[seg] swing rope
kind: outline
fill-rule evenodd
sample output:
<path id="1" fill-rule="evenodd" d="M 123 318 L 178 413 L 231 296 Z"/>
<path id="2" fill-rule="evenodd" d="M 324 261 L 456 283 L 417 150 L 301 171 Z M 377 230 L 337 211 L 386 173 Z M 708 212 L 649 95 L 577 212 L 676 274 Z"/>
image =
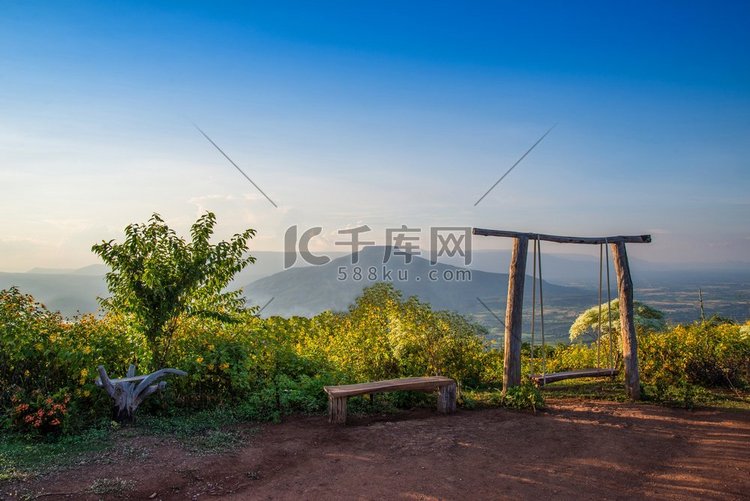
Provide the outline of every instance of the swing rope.
<path id="1" fill-rule="evenodd" d="M 611 295 L 610 274 L 609 251 L 608 243 L 605 236 L 606 265 L 607 287 L 607 300 L 608 322 L 609 344 L 609 368 L 613 370 L 615 365 L 614 361 L 613 336 L 612 326 Z"/>
<path id="2" fill-rule="evenodd" d="M 532 294 L 531 340 L 531 361 L 530 366 L 531 374 L 535 375 L 535 341 L 536 319 L 536 304 L 537 282 L 538 282 L 539 296 L 540 324 L 541 329 L 542 373 L 543 379 L 546 375 L 546 343 L 544 327 L 544 319 L 542 278 L 541 255 L 541 244 L 538 235 L 534 238 L 533 253 L 533 271 Z M 537 279 L 537 268 L 538 270 L 538 280 Z"/>
<path id="3" fill-rule="evenodd" d="M 542 267 L 541 254 L 541 242 L 537 236 L 536 241 L 537 251 L 536 253 L 538 261 L 539 275 L 539 295 L 540 317 L 541 336 L 542 356 L 542 371 L 543 377 L 546 377 L 546 345 L 544 323 L 543 291 Z"/>
<path id="4" fill-rule="evenodd" d="M 596 359 L 596 367 L 601 369 L 600 362 L 600 351 L 602 327 L 602 291 L 603 269 L 603 251 L 602 244 L 600 244 L 599 267 L 599 278 L 598 301 L 599 306 L 598 309 L 598 324 L 596 346 L 597 346 Z"/>
<path id="5" fill-rule="evenodd" d="M 536 307 L 536 293 L 537 271 L 537 246 L 538 240 L 534 239 L 533 256 L 533 271 L 532 294 L 532 306 L 531 329 L 531 346 L 530 369 L 530 374 L 535 374 L 535 329 Z"/>
<path id="6" fill-rule="evenodd" d="M 596 368 L 566 371 L 550 374 L 550 382 L 579 377 L 593 377 L 614 376 L 615 372 L 614 345 L 614 339 L 612 331 L 611 288 L 609 254 L 609 243 L 605 237 L 605 242 L 600 247 L 598 304 L 598 314 L 596 348 Z M 546 366 L 546 344 L 544 322 L 543 281 L 541 254 L 541 241 L 538 234 L 534 236 L 533 263 L 532 314 L 531 323 L 531 362 L 530 366 L 532 377 L 537 383 L 543 385 L 548 382 Z M 602 369 L 602 348 L 601 338 L 603 329 L 602 314 L 603 303 L 604 261 L 606 261 L 607 305 L 609 345 L 608 359 L 610 364 L 606 371 Z M 536 336 L 537 283 L 538 281 L 539 311 L 539 322 L 541 338 L 541 363 L 542 375 L 536 375 L 534 371 L 537 361 L 535 342 Z"/>

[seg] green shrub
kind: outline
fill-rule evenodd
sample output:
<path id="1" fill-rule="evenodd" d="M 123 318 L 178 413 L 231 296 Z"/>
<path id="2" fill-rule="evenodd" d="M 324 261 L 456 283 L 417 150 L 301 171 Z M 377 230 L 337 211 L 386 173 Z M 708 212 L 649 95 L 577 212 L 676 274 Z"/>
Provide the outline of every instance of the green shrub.
<path id="1" fill-rule="evenodd" d="M 502 405 L 506 407 L 517 409 L 530 409 L 535 412 L 539 409 L 545 408 L 545 402 L 542 394 L 538 387 L 530 382 L 524 382 L 523 384 L 509 388 L 502 398 Z"/>
<path id="2" fill-rule="evenodd" d="M 404 300 L 391 285 L 379 284 L 365 290 L 346 313 L 325 312 L 312 318 L 257 318 L 248 311 L 235 316 L 233 321 L 187 315 L 176 320 L 166 365 L 187 371 L 188 377 L 170 378 L 167 390 L 145 401 L 141 411 L 145 418 L 208 411 L 229 414 L 233 419 L 276 420 L 289 413 L 322 413 L 328 404 L 323 386 L 411 376 L 446 375 L 459 381 L 459 402 L 468 407 L 486 405 L 537 410 L 545 405 L 540 390 L 529 383 L 510 389 L 504 396 L 497 390 L 503 379 L 503 351 L 490 348 L 482 328 L 456 314 L 436 311 L 414 298 Z M 112 377 L 122 377 L 133 362 L 142 374 L 152 362 L 147 342 L 128 316 L 109 314 L 100 319 L 90 315 L 68 321 L 14 288 L 0 292 L 0 422 L 0 430 L 16 430 L 26 434 L 51 436 L 79 431 L 102 421 L 109 421 L 111 400 L 93 384 L 97 365 L 104 365 Z M 750 323 L 743 326 L 724 321 L 713 320 L 705 323 L 674 327 L 662 332 L 639 332 L 639 361 L 645 396 L 651 400 L 688 408 L 707 400 L 703 386 L 747 387 L 750 382 Z M 546 346 L 547 372 L 596 366 L 596 346 L 574 345 Z M 419 405 L 434 405 L 434 396 L 412 391 L 379 396 L 375 403 L 364 399 L 352 399 L 351 412 L 367 412 Z M 522 346 L 523 375 L 532 371 L 529 345 Z M 535 349 L 534 370 L 540 371 L 541 347 Z M 605 345 L 599 355 L 603 367 L 608 359 Z"/>
<path id="3" fill-rule="evenodd" d="M 652 385 L 643 385 L 642 395 L 644 399 L 680 408 L 691 409 L 698 405 L 708 403 L 711 399 L 710 393 L 702 387 L 683 380 L 676 383 L 668 383 L 663 381 L 659 381 Z"/>
<path id="4" fill-rule="evenodd" d="M 684 381 L 693 385 L 747 387 L 750 382 L 750 333 L 743 332 L 743 327 L 730 322 L 701 322 L 685 326 L 679 325 L 664 332 L 650 333 L 639 337 L 639 358 L 643 381 L 650 383 L 680 384 Z"/>
<path id="5" fill-rule="evenodd" d="M 23 294 L 16 288 L 0 291 L 0 358 L 0 407 L 4 412 L 4 427 L 24 428 L 29 423 L 42 434 L 79 429 L 90 425 L 107 405 L 94 384 L 95 368 L 102 363 L 112 372 L 125 371 L 129 363 L 148 358 L 143 338 L 127 326 L 120 317 L 110 315 L 101 320 L 89 315 L 68 323 L 57 313 L 52 313 L 28 295 Z M 40 419 L 27 420 L 30 409 L 34 411 Z M 58 406 L 64 403 L 66 412 L 61 413 Z"/>

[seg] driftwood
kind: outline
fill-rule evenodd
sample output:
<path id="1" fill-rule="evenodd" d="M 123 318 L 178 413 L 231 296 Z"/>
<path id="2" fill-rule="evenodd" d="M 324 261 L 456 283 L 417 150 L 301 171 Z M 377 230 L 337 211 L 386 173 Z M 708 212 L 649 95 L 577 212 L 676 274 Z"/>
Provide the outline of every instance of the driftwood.
<path id="1" fill-rule="evenodd" d="M 453 413 L 456 409 L 456 381 L 450 378 L 441 376 L 432 376 L 428 377 L 418 377 L 395 379 L 365 383 L 324 387 L 324 391 L 329 395 L 329 422 L 337 424 L 345 424 L 347 416 L 347 397 L 367 394 L 372 395 L 378 393 L 397 391 L 423 391 L 427 392 L 438 391 L 438 411 L 442 413 Z"/>
<path id="2" fill-rule="evenodd" d="M 115 379 L 109 378 L 104 367 L 100 365 L 98 369 L 99 375 L 94 383 L 106 391 L 113 400 L 113 419 L 122 423 L 132 423 L 135 419 L 135 413 L 142 402 L 150 395 L 165 388 L 167 383 L 164 381 L 156 382 L 160 379 L 170 374 L 181 376 L 187 376 L 186 371 L 170 368 L 161 369 L 148 375 L 135 376 L 136 369 L 134 365 L 130 365 L 125 378 Z"/>

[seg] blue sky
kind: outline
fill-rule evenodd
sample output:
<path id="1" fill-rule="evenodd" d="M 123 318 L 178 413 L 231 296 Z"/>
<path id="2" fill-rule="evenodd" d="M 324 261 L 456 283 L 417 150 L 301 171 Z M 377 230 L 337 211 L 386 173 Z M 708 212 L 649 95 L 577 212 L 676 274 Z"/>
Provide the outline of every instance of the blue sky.
<path id="1" fill-rule="evenodd" d="M 636 256 L 657 261 L 690 262 L 746 261 L 750 242 L 750 33 L 750 4 L 694 2 L 635 3 L 506 2 L 306 2 L 242 3 L 216 2 L 4 2 L 0 25 L 0 270 L 82 266 L 96 261 L 89 248 L 97 240 L 121 237 L 124 226 L 158 212 L 181 232 L 205 209 L 217 212 L 221 238 L 251 226 L 258 230 L 255 249 L 282 250 L 281 240 L 288 225 L 322 226 L 325 232 L 314 243 L 320 250 L 333 249 L 338 229 L 369 224 L 374 239 L 383 242 L 386 227 L 473 226 L 564 234 L 592 235 L 652 232 L 655 243 L 631 249 Z M 205 131 L 280 205 L 274 209 L 192 128 L 193 121 Z M 558 126 L 477 208 L 473 203 L 554 123 Z M 500 246 L 508 243 L 484 238 L 479 246 Z"/>

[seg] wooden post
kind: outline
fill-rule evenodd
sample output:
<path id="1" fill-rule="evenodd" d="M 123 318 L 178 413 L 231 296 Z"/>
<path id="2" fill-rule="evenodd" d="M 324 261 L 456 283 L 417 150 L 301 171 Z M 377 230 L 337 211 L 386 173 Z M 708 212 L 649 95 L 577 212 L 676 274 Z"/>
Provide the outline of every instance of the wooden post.
<path id="1" fill-rule="evenodd" d="M 505 322 L 504 361 L 503 393 L 510 387 L 521 385 L 521 348 L 523 300 L 528 244 L 528 236 L 519 236 L 514 239 L 513 247 L 509 270 L 509 278 Z"/>
<path id="2" fill-rule="evenodd" d="M 442 386 L 438 389 L 438 400 L 437 404 L 438 412 L 449 414 L 456 411 L 456 398 L 457 386 L 455 382 L 450 384 Z"/>
<path id="3" fill-rule="evenodd" d="M 636 330 L 634 320 L 633 287 L 626 250 L 625 242 L 619 242 L 611 245 L 619 290 L 619 308 L 621 327 L 622 350 L 624 365 L 626 391 L 632 400 L 640 400 L 640 386 L 638 362 Z"/>
<path id="4" fill-rule="evenodd" d="M 345 425 L 347 418 L 347 403 L 348 397 L 335 397 L 329 395 L 329 423 Z"/>

